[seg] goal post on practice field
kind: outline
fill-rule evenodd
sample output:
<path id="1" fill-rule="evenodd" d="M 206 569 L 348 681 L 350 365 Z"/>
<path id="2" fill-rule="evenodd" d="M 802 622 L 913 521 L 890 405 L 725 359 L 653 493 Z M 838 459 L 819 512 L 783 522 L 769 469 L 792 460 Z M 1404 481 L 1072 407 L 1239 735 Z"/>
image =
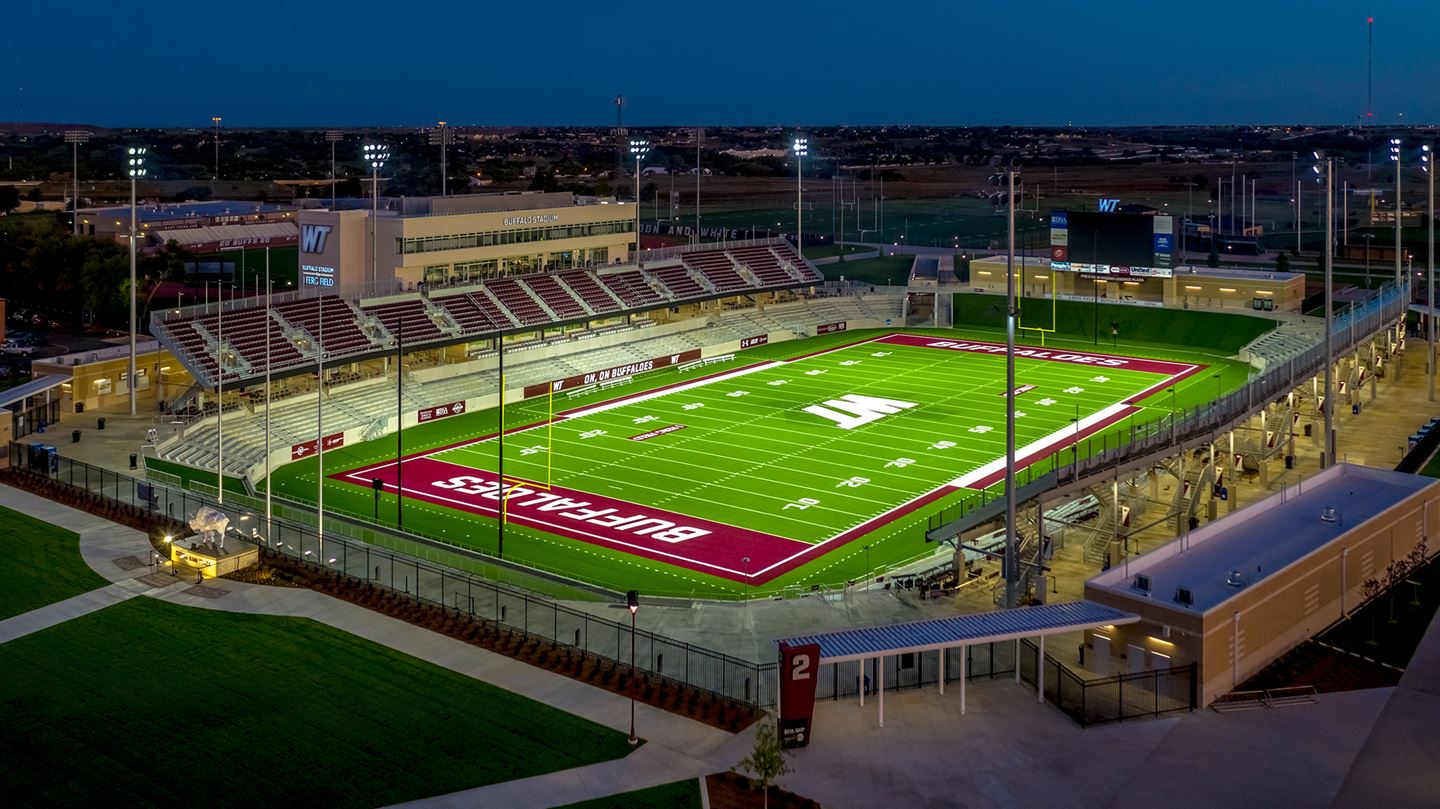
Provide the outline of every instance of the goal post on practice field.
<path id="1" fill-rule="evenodd" d="M 1017 327 L 1022 332 L 1038 333 L 1041 347 L 1045 346 L 1046 336 L 1057 331 L 1058 307 L 1054 274 L 1048 267 L 1036 267 L 1045 272 L 1038 272 L 1028 277 L 1042 284 L 1048 292 L 1049 304 L 1049 312 L 1048 325 L 1044 325 L 1044 294 L 1038 300 L 1038 306 L 1034 303 L 1027 307 L 1025 303 L 1027 296 L 1025 295 L 1027 276 L 1023 258 L 1018 272 L 1019 292 L 1016 305 L 1019 312 Z M 1030 313 L 1030 319 L 1027 323 L 1027 313 Z"/>

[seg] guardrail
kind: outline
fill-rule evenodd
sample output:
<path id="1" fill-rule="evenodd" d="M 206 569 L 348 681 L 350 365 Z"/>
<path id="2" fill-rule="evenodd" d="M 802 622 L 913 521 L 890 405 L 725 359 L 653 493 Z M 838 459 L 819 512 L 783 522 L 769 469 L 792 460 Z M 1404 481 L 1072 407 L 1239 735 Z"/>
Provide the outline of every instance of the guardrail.
<path id="1" fill-rule="evenodd" d="M 252 544 L 271 553 L 422 602 L 483 618 L 542 641 L 576 649 L 624 666 L 631 665 L 632 631 L 629 622 L 611 620 L 537 594 L 548 591 L 558 597 L 585 595 L 555 581 L 532 577 L 521 588 L 495 580 L 498 564 L 488 564 L 492 578 L 342 535 L 355 525 L 327 516 L 323 537 L 314 527 L 282 516 L 266 521 L 263 500 L 225 491 L 224 503 L 211 494 L 191 491 L 153 480 L 142 480 L 36 449 L 36 444 L 9 443 L 11 469 L 51 482 L 75 493 L 182 522 L 204 505 L 231 516 L 232 533 L 226 539 Z M 750 705 L 769 708 L 775 701 L 777 664 L 753 662 L 637 628 L 634 633 L 634 665 L 641 671 Z M 281 510 L 293 515 L 293 507 L 281 503 Z M 507 576 L 518 575 L 515 569 L 504 569 Z M 387 533 L 370 526 L 372 534 Z"/>

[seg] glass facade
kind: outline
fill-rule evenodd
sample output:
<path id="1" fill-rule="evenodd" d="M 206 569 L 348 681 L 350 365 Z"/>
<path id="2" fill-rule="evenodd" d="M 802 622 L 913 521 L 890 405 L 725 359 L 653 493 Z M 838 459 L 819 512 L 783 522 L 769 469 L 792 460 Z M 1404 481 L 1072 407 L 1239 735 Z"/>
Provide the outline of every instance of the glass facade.
<path id="1" fill-rule="evenodd" d="M 526 243 L 634 232 L 634 220 L 627 219 L 620 221 L 527 228 L 518 228 L 496 231 L 396 239 L 396 253 L 407 255 L 412 254 Z"/>

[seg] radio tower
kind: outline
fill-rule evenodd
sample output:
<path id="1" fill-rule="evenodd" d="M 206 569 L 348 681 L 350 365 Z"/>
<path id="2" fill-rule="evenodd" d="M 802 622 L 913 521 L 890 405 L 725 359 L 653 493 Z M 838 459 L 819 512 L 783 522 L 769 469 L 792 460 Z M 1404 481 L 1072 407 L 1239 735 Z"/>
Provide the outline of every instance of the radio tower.
<path id="1" fill-rule="evenodd" d="M 1373 25 L 1374 19 L 1371 15 L 1367 20 L 1367 84 L 1366 125 L 1373 125 Z"/>

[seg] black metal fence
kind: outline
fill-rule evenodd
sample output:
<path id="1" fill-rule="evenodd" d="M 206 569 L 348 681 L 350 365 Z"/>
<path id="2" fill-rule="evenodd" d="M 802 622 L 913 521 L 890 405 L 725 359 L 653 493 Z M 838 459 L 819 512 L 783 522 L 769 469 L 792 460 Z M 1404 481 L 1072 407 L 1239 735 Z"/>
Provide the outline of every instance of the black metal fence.
<path id="1" fill-rule="evenodd" d="M 1014 676 L 1018 651 L 1021 681 L 1035 689 L 1038 647 L 1030 641 L 1004 641 L 943 650 L 898 655 L 820 666 L 817 682 L 817 699 L 835 699 L 857 697 L 863 687 L 867 695 L 876 693 L 883 665 L 883 681 L 886 692 L 912 690 L 937 685 L 940 673 L 940 654 L 945 654 L 944 673 L 946 683 L 958 682 L 962 671 L 968 671 L 968 681 Z M 1044 658 L 1044 698 L 1082 726 L 1087 726 L 1196 709 L 1198 696 L 1195 664 L 1105 677 L 1081 676 L 1047 653 Z M 961 668 L 962 658 L 969 668 Z"/>
<path id="2" fill-rule="evenodd" d="M 211 506 L 232 517 L 232 530 L 226 541 L 242 541 L 385 590 L 489 620 L 546 642 L 567 646 L 622 665 L 634 664 L 638 670 L 754 706 L 771 707 L 776 696 L 776 664 L 750 661 L 639 629 L 635 630 L 632 662 L 631 625 L 560 603 L 530 591 L 337 534 L 327 518 L 324 536 L 313 527 L 277 517 L 266 524 L 263 508 L 255 515 L 253 499 L 226 492 L 224 506 L 214 497 L 153 481 L 146 481 L 70 459 L 32 443 L 13 442 L 9 445 L 12 469 L 57 483 L 75 492 L 184 522 L 202 506 Z M 608 604 L 596 603 L 596 610 L 609 610 Z"/>

